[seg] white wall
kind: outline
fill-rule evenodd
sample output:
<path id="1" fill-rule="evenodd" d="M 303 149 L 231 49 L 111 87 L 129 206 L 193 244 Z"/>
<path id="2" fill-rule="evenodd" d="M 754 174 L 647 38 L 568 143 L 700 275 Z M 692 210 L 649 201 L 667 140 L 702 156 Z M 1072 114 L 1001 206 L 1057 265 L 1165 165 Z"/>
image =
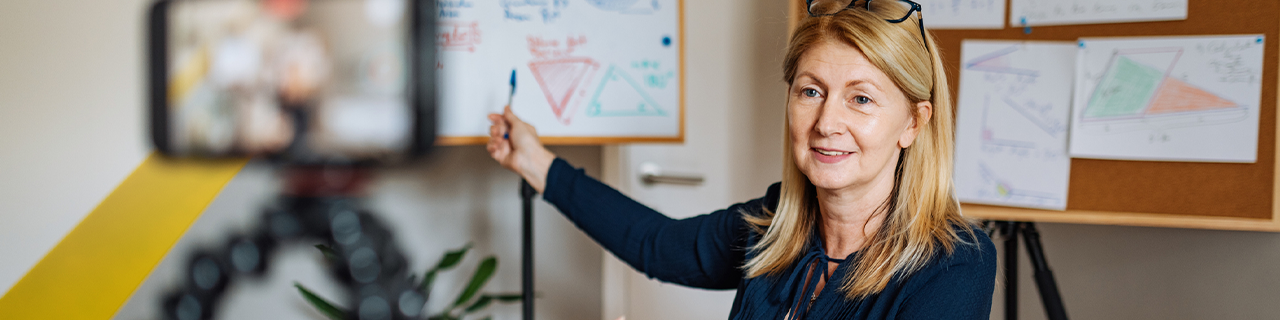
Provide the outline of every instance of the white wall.
<path id="1" fill-rule="evenodd" d="M 0 293 L 5 292 L 133 170 L 149 151 L 144 139 L 142 76 L 142 0 L 57 0 L 7 0 L 0 3 L 0 258 Z"/>

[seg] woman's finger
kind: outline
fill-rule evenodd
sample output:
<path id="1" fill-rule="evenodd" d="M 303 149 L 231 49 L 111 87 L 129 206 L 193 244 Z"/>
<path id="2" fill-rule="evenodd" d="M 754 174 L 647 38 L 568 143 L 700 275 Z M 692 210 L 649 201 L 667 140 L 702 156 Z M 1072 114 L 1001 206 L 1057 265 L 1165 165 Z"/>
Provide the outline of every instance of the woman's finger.
<path id="1" fill-rule="evenodd" d="M 518 124 L 524 124 L 523 121 L 518 118 L 513 112 L 510 106 L 506 106 L 502 115 L 503 120 L 507 121 L 507 122 L 511 123 L 511 126 L 514 126 Z"/>

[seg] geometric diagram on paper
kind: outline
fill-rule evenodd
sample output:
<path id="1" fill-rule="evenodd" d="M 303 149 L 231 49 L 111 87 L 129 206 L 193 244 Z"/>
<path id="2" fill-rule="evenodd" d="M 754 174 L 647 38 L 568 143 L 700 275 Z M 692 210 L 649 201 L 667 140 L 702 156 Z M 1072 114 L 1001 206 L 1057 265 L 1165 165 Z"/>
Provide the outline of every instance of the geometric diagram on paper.
<path id="1" fill-rule="evenodd" d="M 602 78 L 587 108 L 587 115 L 592 116 L 666 116 L 666 113 L 654 99 L 644 90 L 642 86 L 623 70 L 611 65 Z M 603 96 L 606 100 L 602 101 Z"/>
<path id="2" fill-rule="evenodd" d="M 1065 201 L 1052 193 L 1020 189 L 1012 185 L 1005 180 L 999 177 L 984 162 L 978 161 L 979 173 L 986 188 L 982 188 L 979 192 L 979 196 L 986 198 L 996 198 L 1011 202 L 1024 203 L 1030 203 L 1046 205 L 1060 205 Z"/>
<path id="3" fill-rule="evenodd" d="M 558 120 L 568 126 L 581 100 L 579 97 L 585 97 L 586 93 L 584 87 L 589 83 L 599 66 L 593 59 L 584 57 L 567 57 L 530 61 L 529 67 L 545 96 Z"/>
<path id="4" fill-rule="evenodd" d="M 1154 48 L 1149 49 L 1117 51 L 1112 57 L 1107 68 L 1087 104 L 1081 119 L 1084 123 L 1099 122 L 1159 120 L 1169 124 L 1213 124 L 1243 119 L 1247 115 L 1242 105 L 1169 75 L 1178 62 L 1183 50 L 1179 48 Z"/>
<path id="5" fill-rule="evenodd" d="M 650 14 L 659 9 L 659 5 L 657 0 L 588 0 L 586 1 L 599 9 L 607 11 L 613 11 L 626 14 Z"/>
<path id="6" fill-rule="evenodd" d="M 1003 104 L 1013 110 L 1024 119 L 1049 136 L 1057 138 L 1061 134 L 1067 132 L 1067 126 L 1060 120 L 1055 118 L 1048 113 L 1053 111 L 1053 106 L 1048 104 L 1042 105 L 1037 105 L 1034 101 L 1018 102 L 1009 97 L 1002 98 Z"/>
<path id="7" fill-rule="evenodd" d="M 475 52 L 476 45 L 481 43 L 481 35 L 477 20 L 469 22 L 442 22 L 438 24 L 437 44 L 442 50 L 465 51 Z"/>
<path id="8" fill-rule="evenodd" d="M 1017 51 L 1020 46 L 1013 46 L 977 57 L 965 63 L 965 69 L 969 70 L 1010 74 L 1035 77 L 1039 75 L 1039 72 L 1035 70 L 1016 68 L 1012 67 L 1009 55 Z"/>
<path id="9" fill-rule="evenodd" d="M 1018 138 L 1029 138 L 1022 134 L 1003 133 L 992 127 L 1006 127 L 1019 126 L 1024 128 L 1031 127 L 1037 128 L 1050 137 L 1056 138 L 1067 131 L 1066 125 L 1047 113 L 1052 112 L 1052 105 L 1037 105 L 1031 101 L 1020 103 L 1006 96 L 994 106 L 990 95 L 985 97 L 982 114 L 981 133 L 981 140 L 984 146 L 991 147 L 1004 147 L 1033 149 L 1037 147 L 1035 142 L 1018 140 Z M 1008 113 L 1008 109 L 1021 117 L 1012 117 L 1023 121 L 1017 120 L 1005 123 L 995 123 L 989 120 L 991 112 L 999 112 Z M 1022 130 L 1008 130 L 1012 132 L 1027 132 Z M 1005 120 L 1011 117 L 1000 117 Z"/>

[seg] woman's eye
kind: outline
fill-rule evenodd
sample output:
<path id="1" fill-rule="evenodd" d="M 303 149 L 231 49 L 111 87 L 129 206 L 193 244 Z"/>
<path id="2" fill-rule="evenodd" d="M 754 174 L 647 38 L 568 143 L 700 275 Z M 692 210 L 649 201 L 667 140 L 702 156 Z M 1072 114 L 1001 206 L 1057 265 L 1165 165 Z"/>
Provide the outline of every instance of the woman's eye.
<path id="1" fill-rule="evenodd" d="M 871 102 L 871 99 L 867 97 L 863 96 L 857 96 L 855 97 L 854 97 L 853 101 L 858 104 L 867 104 Z"/>
<path id="2" fill-rule="evenodd" d="M 807 97 L 819 97 L 820 93 L 816 90 L 811 88 L 806 88 L 802 90 L 802 94 Z"/>

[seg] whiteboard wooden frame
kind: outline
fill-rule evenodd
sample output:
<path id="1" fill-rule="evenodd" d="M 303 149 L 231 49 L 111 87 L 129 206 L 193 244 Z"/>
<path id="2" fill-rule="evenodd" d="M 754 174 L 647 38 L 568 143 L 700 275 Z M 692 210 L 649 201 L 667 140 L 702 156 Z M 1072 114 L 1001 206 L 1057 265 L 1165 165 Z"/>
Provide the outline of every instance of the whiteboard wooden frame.
<path id="1" fill-rule="evenodd" d="M 676 136 L 667 137 L 659 136 L 617 136 L 595 137 L 561 136 L 539 136 L 541 143 L 548 145 L 596 145 L 630 143 L 683 143 L 685 138 L 686 126 L 685 110 L 686 102 L 686 48 L 685 15 L 684 0 L 677 0 L 678 56 L 678 77 L 680 86 L 678 92 L 678 132 Z M 437 146 L 483 145 L 488 143 L 489 136 L 438 136 L 435 142 Z"/>

